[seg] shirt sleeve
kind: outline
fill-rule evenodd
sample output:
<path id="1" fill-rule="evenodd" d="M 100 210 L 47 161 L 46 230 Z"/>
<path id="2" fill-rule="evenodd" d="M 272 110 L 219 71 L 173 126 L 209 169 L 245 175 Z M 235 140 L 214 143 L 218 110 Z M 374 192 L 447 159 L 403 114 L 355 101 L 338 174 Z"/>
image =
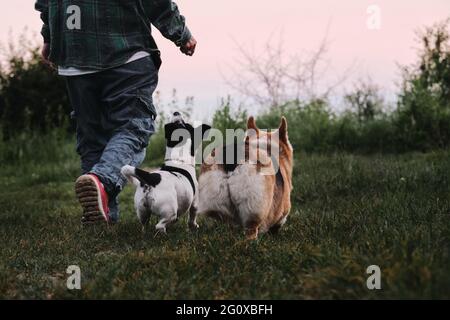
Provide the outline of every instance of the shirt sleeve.
<path id="1" fill-rule="evenodd" d="M 181 46 L 187 43 L 191 37 L 191 33 L 186 25 L 185 17 L 180 14 L 178 7 L 175 2 L 168 0 L 143 0 L 142 2 L 147 16 L 152 24 L 161 32 L 163 36 L 175 43 L 177 46 Z"/>
<path id="2" fill-rule="evenodd" d="M 40 16 L 43 23 L 43 25 L 41 31 L 41 35 L 43 36 L 44 42 L 45 43 L 50 43 L 50 33 L 48 17 L 48 0 L 36 0 L 35 5 L 35 9 L 41 13 Z"/>

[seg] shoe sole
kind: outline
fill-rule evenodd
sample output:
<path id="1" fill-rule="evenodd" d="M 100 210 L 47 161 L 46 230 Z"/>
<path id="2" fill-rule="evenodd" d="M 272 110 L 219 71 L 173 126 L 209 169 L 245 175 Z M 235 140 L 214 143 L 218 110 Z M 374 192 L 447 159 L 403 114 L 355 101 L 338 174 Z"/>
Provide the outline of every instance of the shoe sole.
<path id="1" fill-rule="evenodd" d="M 103 207 L 101 196 L 100 187 L 97 182 L 94 178 L 87 175 L 84 175 L 79 177 L 76 181 L 75 186 L 75 190 L 76 196 L 83 209 L 83 215 L 81 223 L 85 225 L 96 224 L 100 222 L 108 222 L 109 220 L 107 215 Z"/>

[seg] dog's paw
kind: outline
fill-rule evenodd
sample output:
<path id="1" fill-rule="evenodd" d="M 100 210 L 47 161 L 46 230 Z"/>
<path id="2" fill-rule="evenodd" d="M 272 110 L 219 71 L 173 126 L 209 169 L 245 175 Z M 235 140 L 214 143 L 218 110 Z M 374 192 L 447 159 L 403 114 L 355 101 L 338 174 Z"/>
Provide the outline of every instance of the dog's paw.
<path id="1" fill-rule="evenodd" d="M 167 231 L 165 227 L 156 227 L 156 231 L 154 236 L 155 238 L 159 235 L 166 235 L 167 233 Z"/>
<path id="2" fill-rule="evenodd" d="M 191 231 L 195 231 L 199 229 L 201 227 L 197 224 L 199 223 L 193 222 L 195 223 L 189 223 L 189 228 Z"/>
<path id="3" fill-rule="evenodd" d="M 246 240 L 249 241 L 253 241 L 258 239 L 258 229 L 252 228 L 250 229 L 246 229 L 245 232 Z"/>

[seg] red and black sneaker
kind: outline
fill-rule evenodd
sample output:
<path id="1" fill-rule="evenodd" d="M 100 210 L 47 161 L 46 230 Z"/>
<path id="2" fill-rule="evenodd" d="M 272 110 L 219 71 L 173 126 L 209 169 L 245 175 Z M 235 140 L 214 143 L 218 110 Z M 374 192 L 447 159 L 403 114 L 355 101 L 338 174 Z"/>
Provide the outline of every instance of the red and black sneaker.
<path id="1" fill-rule="evenodd" d="M 98 178 L 98 177 L 93 174 L 86 174 L 81 176 L 76 180 L 75 187 L 76 195 L 83 209 L 82 224 L 93 224 L 102 221 L 109 222 L 109 217 L 108 196 L 103 185 Z"/>

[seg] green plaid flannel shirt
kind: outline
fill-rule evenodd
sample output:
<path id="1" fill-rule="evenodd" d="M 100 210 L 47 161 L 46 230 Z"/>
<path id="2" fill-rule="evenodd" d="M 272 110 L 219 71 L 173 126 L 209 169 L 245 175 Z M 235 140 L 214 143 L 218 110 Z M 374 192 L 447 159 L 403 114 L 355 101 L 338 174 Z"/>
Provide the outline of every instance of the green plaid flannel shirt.
<path id="1" fill-rule="evenodd" d="M 45 42 L 50 44 L 50 53 L 49 60 L 61 67 L 73 67 L 100 70 L 121 65 L 127 61 L 133 54 L 139 51 L 146 51 L 159 58 L 159 51 L 151 34 L 151 25 L 155 26 L 165 37 L 172 41 L 178 46 L 182 46 L 191 38 L 191 34 L 185 23 L 185 19 L 179 12 L 177 5 L 170 0 L 37 0 L 35 4 L 36 10 L 40 11 L 43 24 L 41 33 Z M 77 9 L 79 17 L 75 17 L 80 22 L 76 28 L 70 27 L 76 13 L 73 6 Z"/>

